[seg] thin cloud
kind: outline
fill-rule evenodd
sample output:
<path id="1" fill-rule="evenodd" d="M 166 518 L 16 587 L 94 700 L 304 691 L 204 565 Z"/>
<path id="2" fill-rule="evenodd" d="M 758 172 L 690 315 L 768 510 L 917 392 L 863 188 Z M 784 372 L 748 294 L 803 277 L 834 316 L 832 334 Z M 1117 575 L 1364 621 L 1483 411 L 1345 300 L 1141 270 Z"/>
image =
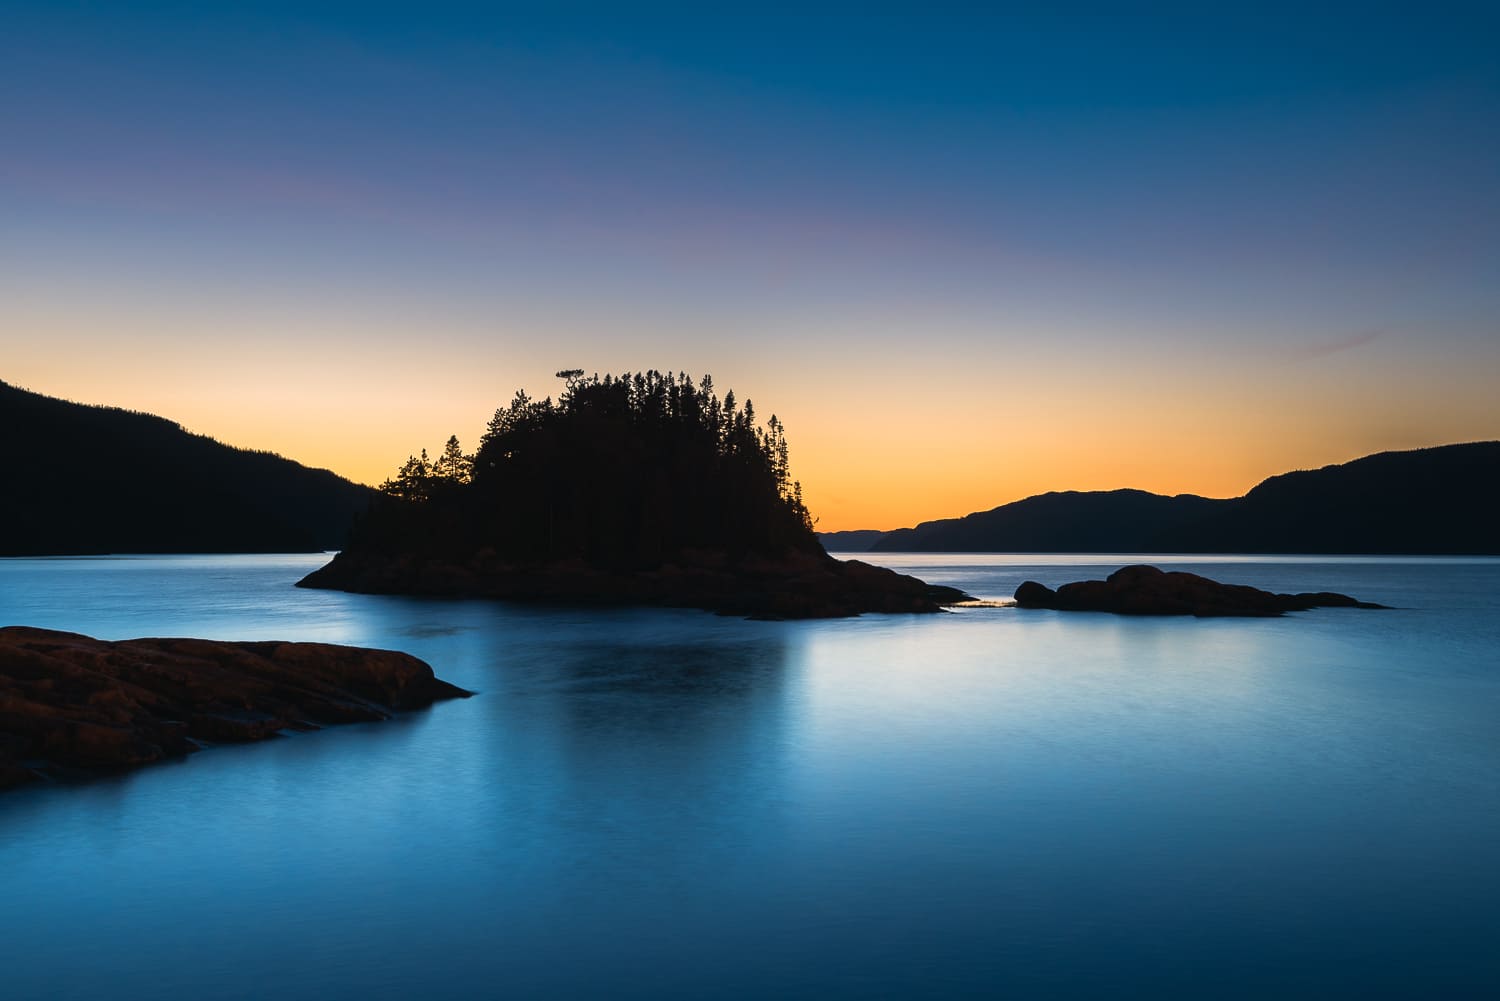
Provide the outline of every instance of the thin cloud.
<path id="1" fill-rule="evenodd" d="M 1363 347 L 1381 338 L 1385 332 L 1381 330 L 1371 330 L 1351 334 L 1338 339 L 1305 346 L 1290 353 L 1290 359 L 1296 361 L 1305 361 Z"/>

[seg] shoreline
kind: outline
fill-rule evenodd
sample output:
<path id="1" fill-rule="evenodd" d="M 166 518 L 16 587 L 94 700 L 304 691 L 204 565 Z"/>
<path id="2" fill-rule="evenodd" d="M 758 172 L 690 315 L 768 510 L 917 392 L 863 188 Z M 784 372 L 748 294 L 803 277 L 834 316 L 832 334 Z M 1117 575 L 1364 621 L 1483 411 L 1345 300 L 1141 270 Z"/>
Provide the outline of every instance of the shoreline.
<path id="1" fill-rule="evenodd" d="M 40 780 L 64 780 L 119 772 L 187 756 L 211 745 L 249 743 L 341 724 L 379 721 L 471 693 L 438 679 L 428 664 L 406 653 L 324 643 L 236 642 L 183 638 L 156 638 L 104 641 L 76 633 L 22 626 L 0 627 L 0 791 Z"/>

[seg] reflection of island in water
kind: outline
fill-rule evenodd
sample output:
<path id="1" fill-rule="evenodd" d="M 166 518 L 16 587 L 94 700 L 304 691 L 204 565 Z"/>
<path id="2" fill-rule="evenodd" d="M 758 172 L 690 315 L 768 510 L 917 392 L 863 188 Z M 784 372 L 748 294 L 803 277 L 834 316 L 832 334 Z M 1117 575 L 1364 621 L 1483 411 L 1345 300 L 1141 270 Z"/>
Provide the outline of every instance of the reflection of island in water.
<path id="1" fill-rule="evenodd" d="M 599 879 L 621 879 L 618 857 L 631 857 L 634 877 L 645 883 L 663 882 L 663 893 L 707 864 L 718 870 L 750 864 L 759 848 L 743 844 L 743 832 L 777 825 L 787 767 L 788 675 L 798 626 L 705 619 L 696 615 L 662 620 L 662 613 L 619 611 L 516 623 L 522 634 L 496 631 L 489 655 L 496 684 L 467 706 L 489 713 L 482 761 L 496 770 L 491 815 L 501 840 L 529 840 L 531 832 L 563 827 L 571 832 L 566 860 L 552 857 L 545 845 L 529 845 L 530 864 L 597 865 Z"/>
<path id="2" fill-rule="evenodd" d="M 867 612 L 932 612 L 963 595 L 876 566 L 834 560 L 821 548 L 791 469 L 785 431 L 774 414 L 762 427 L 749 400 L 740 409 L 731 391 L 720 400 L 709 376 L 698 382 L 653 371 L 600 378 L 569 369 L 560 400 L 531 400 L 523 391 L 493 416 L 477 452 L 468 456 L 453 436 L 435 461 L 424 452 L 405 463 L 332 563 L 301 580 L 301 586 L 363 592 L 692 607 L 732 614 L 781 618 L 832 617 Z"/>

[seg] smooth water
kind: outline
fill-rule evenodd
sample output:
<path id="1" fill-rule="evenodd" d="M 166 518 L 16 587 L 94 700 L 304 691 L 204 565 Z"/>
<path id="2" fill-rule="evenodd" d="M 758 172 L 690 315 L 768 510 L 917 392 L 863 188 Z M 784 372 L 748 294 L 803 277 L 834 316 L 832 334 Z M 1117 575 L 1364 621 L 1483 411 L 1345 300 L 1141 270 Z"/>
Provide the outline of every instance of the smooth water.
<path id="1" fill-rule="evenodd" d="M 1265 620 L 1137 619 L 999 608 L 815 622 L 750 622 L 687 611 L 599 611 L 350 595 L 291 587 L 321 556 L 0 560 L 0 620 L 110 637 L 165 635 L 334 641 L 409 650 L 479 696 L 402 718 L 204 753 L 124 777 L 0 795 L 0 995 L 5 998 L 916 997 L 1492 998 L 1500 982 L 1500 561 L 1153 557 L 1155 563 L 1279 590 L 1333 589 L 1400 607 L 1394 611 L 1324 610 Z M 1103 574 L 1136 557 L 941 556 L 881 556 L 882 561 L 984 597 L 1004 598 L 1027 576 L 1052 584 Z"/>

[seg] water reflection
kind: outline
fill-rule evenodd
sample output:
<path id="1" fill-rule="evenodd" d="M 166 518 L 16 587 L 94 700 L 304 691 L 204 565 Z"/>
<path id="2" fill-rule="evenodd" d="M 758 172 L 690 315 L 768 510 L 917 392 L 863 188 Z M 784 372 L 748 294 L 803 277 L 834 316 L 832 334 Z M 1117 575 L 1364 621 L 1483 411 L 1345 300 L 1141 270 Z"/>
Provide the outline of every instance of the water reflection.
<path id="1" fill-rule="evenodd" d="M 478 696 L 389 722 L 222 750 L 77 789 L 37 789 L 0 797 L 0 901 L 26 901 L 0 914 L 6 997 L 512 997 L 1477 996 L 1500 975 L 1490 944 L 1500 812 L 1494 721 L 1500 709 L 1500 564 L 1239 560 L 1192 564 L 1199 572 L 1288 591 L 1326 587 L 1403 606 L 1403 612 L 1181 622 L 997 609 L 813 623 L 750 623 L 693 612 L 590 610 L 306 592 L 289 586 L 316 557 L 0 562 L 0 619 L 117 637 L 185 633 L 224 638 L 320 639 L 409 650 Z M 1070 560 L 903 557 L 916 572 L 979 594 L 1004 593 L 1024 576 L 1058 583 L 1118 566 L 1099 556 Z"/>
<path id="2" fill-rule="evenodd" d="M 777 826 L 775 791 L 785 770 L 789 652 L 785 630 L 775 626 L 746 635 L 739 625 L 688 615 L 669 632 L 659 622 L 618 613 L 601 629 L 597 623 L 563 631 L 506 630 L 496 633 L 489 656 L 495 670 L 493 697 L 477 700 L 486 714 L 483 748 L 477 753 L 499 770 L 493 823 L 558 832 L 571 844 L 564 864 L 587 867 L 604 886 L 622 877 L 632 882 L 682 879 L 740 849 L 748 829 L 768 831 Z M 684 642 L 682 632 L 702 631 L 716 637 Z M 696 846 L 691 857 L 679 851 L 684 838 Z"/>

